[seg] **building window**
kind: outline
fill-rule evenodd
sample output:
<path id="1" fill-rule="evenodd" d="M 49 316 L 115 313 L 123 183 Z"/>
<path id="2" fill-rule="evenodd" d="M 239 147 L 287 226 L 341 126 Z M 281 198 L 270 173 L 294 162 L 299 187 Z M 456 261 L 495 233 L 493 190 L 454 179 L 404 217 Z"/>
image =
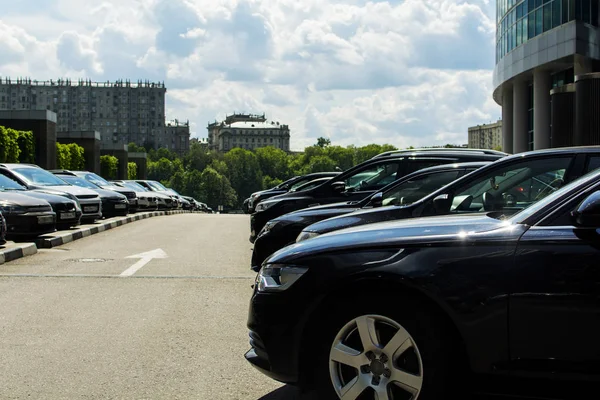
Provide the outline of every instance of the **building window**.
<path id="1" fill-rule="evenodd" d="M 534 122 L 534 95 L 533 84 L 528 86 L 528 150 L 534 150 L 534 127 L 535 129 Z"/>

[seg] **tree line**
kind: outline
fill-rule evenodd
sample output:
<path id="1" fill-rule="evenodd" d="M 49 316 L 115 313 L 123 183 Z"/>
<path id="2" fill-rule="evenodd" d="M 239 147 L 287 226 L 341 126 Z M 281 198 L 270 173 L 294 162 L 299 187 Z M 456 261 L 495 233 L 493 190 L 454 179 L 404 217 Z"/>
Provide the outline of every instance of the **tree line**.
<path id="1" fill-rule="evenodd" d="M 237 148 L 225 153 L 214 151 L 207 151 L 205 146 L 193 142 L 188 153 L 181 155 L 163 148 L 148 151 L 148 179 L 156 180 L 186 196 L 191 196 L 214 208 L 219 205 L 229 208 L 238 208 L 254 192 L 270 188 L 292 177 L 316 172 L 343 171 L 371 158 L 382 152 L 396 150 L 394 146 L 388 144 L 382 145 L 375 144 L 359 147 L 351 146 L 345 147 L 332 145 L 329 139 L 319 138 L 316 144 L 308 147 L 302 153 L 289 153 L 273 147 L 265 147 L 252 150 Z M 130 144 L 129 151 L 146 151 L 134 144 Z"/>

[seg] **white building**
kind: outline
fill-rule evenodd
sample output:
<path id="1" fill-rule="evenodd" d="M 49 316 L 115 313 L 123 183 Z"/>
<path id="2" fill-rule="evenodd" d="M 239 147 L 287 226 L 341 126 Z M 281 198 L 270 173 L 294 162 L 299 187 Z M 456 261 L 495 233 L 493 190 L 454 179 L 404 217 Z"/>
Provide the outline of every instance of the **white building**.
<path id="1" fill-rule="evenodd" d="M 208 125 L 208 141 L 210 149 L 225 152 L 237 147 L 247 149 L 253 149 L 270 146 L 286 151 L 290 150 L 290 131 L 288 126 L 275 121 L 267 121 L 264 115 L 236 114 L 226 117 L 225 121 L 212 123 Z"/>
<path id="2" fill-rule="evenodd" d="M 493 149 L 502 148 L 502 120 L 499 120 L 495 123 L 480 125 L 468 128 L 468 148 Z"/>

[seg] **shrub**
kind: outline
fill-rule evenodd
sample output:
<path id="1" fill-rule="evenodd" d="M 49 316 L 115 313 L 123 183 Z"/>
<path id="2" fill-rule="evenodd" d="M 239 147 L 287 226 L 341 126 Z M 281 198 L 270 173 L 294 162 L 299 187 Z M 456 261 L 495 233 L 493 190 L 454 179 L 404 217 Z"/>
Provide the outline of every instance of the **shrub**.
<path id="1" fill-rule="evenodd" d="M 137 178 L 137 164 L 134 162 L 129 162 L 128 165 L 128 179 L 132 180 Z"/>
<path id="2" fill-rule="evenodd" d="M 119 160 L 115 156 L 105 155 L 100 157 L 101 176 L 107 179 L 116 179 L 117 177 L 118 168 Z"/>

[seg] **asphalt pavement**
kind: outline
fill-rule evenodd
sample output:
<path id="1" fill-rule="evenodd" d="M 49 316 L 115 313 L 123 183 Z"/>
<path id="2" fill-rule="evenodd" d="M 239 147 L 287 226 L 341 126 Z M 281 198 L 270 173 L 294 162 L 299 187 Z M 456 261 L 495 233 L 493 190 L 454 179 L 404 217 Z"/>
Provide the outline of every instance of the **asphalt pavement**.
<path id="1" fill-rule="evenodd" d="M 282 386 L 259 373 L 245 361 L 243 354 L 249 348 L 246 324 L 248 303 L 255 274 L 248 269 L 252 245 L 248 242 L 249 220 L 248 215 L 222 215 L 182 214 L 139 221 L 49 250 L 39 250 L 38 254 L 0 265 L 0 398 L 71 399 L 75 398 L 164 399 L 310 399 L 310 395 L 301 396 L 294 388 Z"/>

